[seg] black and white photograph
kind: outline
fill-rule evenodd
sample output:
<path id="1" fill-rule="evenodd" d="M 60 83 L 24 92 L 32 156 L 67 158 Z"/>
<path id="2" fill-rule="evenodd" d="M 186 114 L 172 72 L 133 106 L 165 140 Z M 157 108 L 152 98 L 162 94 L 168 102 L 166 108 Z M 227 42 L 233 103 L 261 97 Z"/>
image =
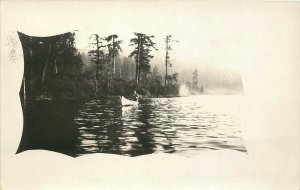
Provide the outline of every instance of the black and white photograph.
<path id="1" fill-rule="evenodd" d="M 13 1 L 1 1 L 1 71 L 0 75 L 1 99 L 1 152 L 1 180 L 0 189 L 88 189 L 235 189 L 300 189 L 299 141 L 300 53 L 300 6 L 299 2 L 221 1 L 105 1 Z"/>
<path id="2" fill-rule="evenodd" d="M 176 58 L 176 47 L 185 39 L 175 40 L 172 35 L 161 36 L 160 43 L 166 47 L 159 50 L 154 35 L 134 32 L 130 40 L 122 40 L 115 34 L 102 37 L 98 34 L 92 34 L 89 38 L 89 49 L 78 50 L 76 32 L 71 32 L 49 37 L 37 37 L 29 36 L 19 32 L 18 34 L 22 45 L 24 57 L 24 73 L 20 95 L 24 117 L 24 129 L 18 153 L 30 149 L 43 149 L 60 152 L 74 157 L 92 153 L 108 153 L 132 156 L 154 153 L 171 153 L 185 155 L 192 155 L 199 151 L 210 150 L 229 149 L 246 152 L 242 139 L 239 114 L 239 106 L 242 94 L 242 83 L 241 78 L 237 73 L 207 64 L 196 63 L 192 64 L 188 53 L 178 62 Z M 190 52 L 200 50 L 191 48 Z M 131 50 L 129 56 L 124 53 Z M 158 52 L 155 58 L 153 50 Z"/>

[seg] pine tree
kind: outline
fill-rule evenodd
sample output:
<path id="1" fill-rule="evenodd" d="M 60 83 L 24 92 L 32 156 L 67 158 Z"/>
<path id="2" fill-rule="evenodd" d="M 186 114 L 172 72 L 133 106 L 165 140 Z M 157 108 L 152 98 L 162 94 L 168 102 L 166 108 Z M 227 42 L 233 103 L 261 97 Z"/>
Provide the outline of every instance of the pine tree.
<path id="1" fill-rule="evenodd" d="M 104 49 L 104 47 L 106 47 L 103 43 L 104 39 L 102 38 L 97 34 L 94 34 L 89 38 L 94 40 L 92 41 L 94 42 L 90 43 L 90 47 L 93 49 L 88 52 L 90 57 L 91 63 L 95 64 L 96 71 L 95 74 L 95 81 L 94 79 L 95 85 L 95 94 L 96 96 L 99 92 L 99 88 L 100 88 L 99 84 L 100 76 L 99 78 L 100 73 L 105 67 L 105 65 L 107 57 L 105 54 Z"/>
<path id="2" fill-rule="evenodd" d="M 111 35 L 105 38 L 105 40 L 106 40 L 108 44 L 107 43 L 109 58 L 110 56 L 112 63 L 113 72 L 114 76 L 116 72 L 116 56 L 118 56 L 120 51 L 122 51 L 121 46 L 120 48 L 120 44 L 124 41 L 118 40 L 117 41 L 118 36 L 116 34 L 112 34 L 114 35 Z"/>
<path id="3" fill-rule="evenodd" d="M 157 50 L 155 46 L 157 44 L 152 41 L 152 38 L 154 38 L 154 36 L 149 36 L 145 34 L 139 33 L 134 33 L 135 37 L 130 40 L 131 44 L 130 45 L 135 47 L 134 51 L 130 54 L 130 58 L 134 57 L 136 62 L 136 74 L 135 79 L 137 84 L 141 79 L 141 77 L 144 78 L 150 73 L 150 61 L 153 57 L 150 53 L 153 49 Z"/>
<path id="4" fill-rule="evenodd" d="M 167 85 L 168 78 L 175 78 L 173 77 L 168 75 L 168 68 L 171 67 L 172 67 L 172 63 L 170 61 L 170 52 L 172 49 L 170 43 L 173 42 L 180 42 L 177 40 L 173 40 L 171 35 L 167 35 L 165 39 L 166 46 L 165 50 L 166 49 L 165 65 L 165 88 Z"/>

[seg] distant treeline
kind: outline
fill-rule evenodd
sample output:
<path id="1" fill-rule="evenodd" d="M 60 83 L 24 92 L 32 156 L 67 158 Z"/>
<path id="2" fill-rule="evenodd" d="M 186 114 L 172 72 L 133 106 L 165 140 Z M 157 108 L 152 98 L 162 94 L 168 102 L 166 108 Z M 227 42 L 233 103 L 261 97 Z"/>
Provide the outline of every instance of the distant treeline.
<path id="1" fill-rule="evenodd" d="M 130 41 L 133 48 L 132 53 L 126 57 L 120 57 L 119 52 L 122 51 L 122 41 L 118 39 L 118 35 L 111 35 L 103 38 L 96 34 L 91 35 L 88 55 L 84 54 L 81 55 L 76 47 L 74 31 L 60 35 L 49 37 L 33 37 L 18 33 L 23 47 L 25 65 L 22 91 L 21 95 L 25 99 L 47 100 L 58 99 L 76 99 L 97 98 L 101 96 L 117 96 L 121 95 L 128 96 L 135 90 L 141 95 L 150 97 L 167 96 L 178 96 L 179 86 L 177 82 L 178 77 L 178 73 L 168 74 L 163 77 L 158 71 L 157 67 L 151 68 L 149 63 L 153 57 L 150 51 L 157 50 L 153 41 L 154 36 L 150 36 L 139 33 L 134 33 L 133 37 Z M 89 65 L 83 64 L 83 62 L 89 62 Z M 166 69 L 170 64 L 166 64 Z"/>

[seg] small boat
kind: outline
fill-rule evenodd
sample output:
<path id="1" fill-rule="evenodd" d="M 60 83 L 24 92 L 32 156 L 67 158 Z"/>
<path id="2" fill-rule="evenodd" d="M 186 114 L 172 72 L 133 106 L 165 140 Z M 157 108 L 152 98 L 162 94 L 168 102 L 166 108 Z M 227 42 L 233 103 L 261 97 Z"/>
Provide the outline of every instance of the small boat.
<path id="1" fill-rule="evenodd" d="M 121 98 L 122 106 L 127 106 L 138 105 L 138 101 L 136 101 L 130 100 L 126 98 L 123 96 Z"/>

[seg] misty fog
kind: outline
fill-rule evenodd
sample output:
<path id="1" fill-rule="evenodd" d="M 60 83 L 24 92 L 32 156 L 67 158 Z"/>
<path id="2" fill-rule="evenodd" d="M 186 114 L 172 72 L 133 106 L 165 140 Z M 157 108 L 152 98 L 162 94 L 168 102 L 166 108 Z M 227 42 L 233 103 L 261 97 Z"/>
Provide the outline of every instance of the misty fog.
<path id="1" fill-rule="evenodd" d="M 183 85 L 187 82 L 192 82 L 192 74 L 197 68 L 198 74 L 198 83 L 200 87 L 202 85 L 205 90 L 205 94 L 238 94 L 243 93 L 243 88 L 242 79 L 239 73 L 233 70 L 221 67 L 216 65 L 203 63 L 193 64 L 186 63 L 186 64 L 176 62 L 176 60 L 171 60 L 174 62 L 173 67 L 170 68 L 170 73 L 179 73 L 179 84 Z M 134 79 L 135 73 L 135 61 L 127 56 L 122 55 L 116 59 L 116 70 L 119 77 L 124 79 L 128 81 Z M 158 57 L 154 57 L 154 59 L 150 61 L 152 71 L 154 67 L 157 67 L 160 75 L 164 76 L 165 72 L 165 67 L 163 58 Z M 93 67 L 88 56 L 87 51 L 81 49 L 81 55 L 83 63 L 83 69 L 87 69 Z"/>

